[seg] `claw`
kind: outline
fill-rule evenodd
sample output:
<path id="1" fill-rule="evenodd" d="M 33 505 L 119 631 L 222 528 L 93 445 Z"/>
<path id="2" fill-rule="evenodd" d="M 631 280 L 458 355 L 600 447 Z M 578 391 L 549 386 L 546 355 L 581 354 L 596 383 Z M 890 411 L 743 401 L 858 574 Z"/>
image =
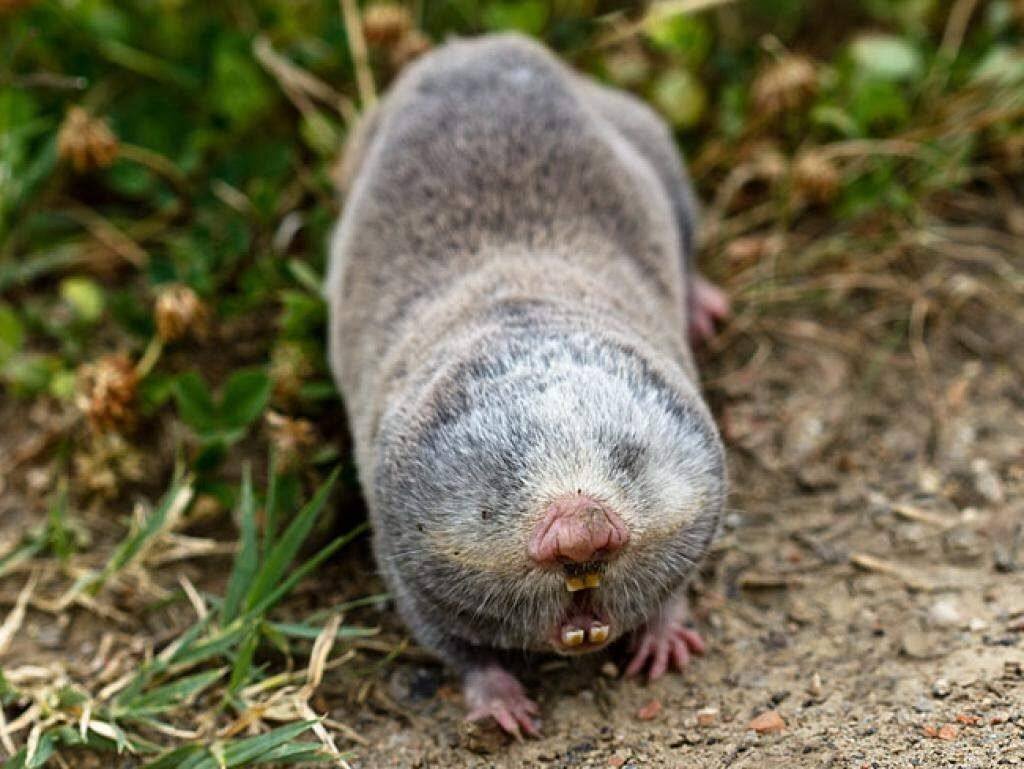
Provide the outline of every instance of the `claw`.
<path id="1" fill-rule="evenodd" d="M 527 697 L 520 683 L 510 673 L 495 665 L 471 671 L 466 677 L 464 687 L 465 698 L 469 711 L 466 718 L 470 721 L 478 721 L 493 718 L 504 731 L 519 741 L 524 733 L 535 738 L 540 735 L 539 723 L 535 717 L 539 711 L 538 705 Z"/>
<path id="2" fill-rule="evenodd" d="M 626 670 L 626 676 L 635 676 L 646 668 L 648 672 L 648 680 L 653 681 L 661 677 L 671 668 L 681 672 L 689 665 L 692 654 L 703 654 L 706 649 L 705 643 L 697 632 L 683 624 L 687 617 L 685 601 L 681 603 L 667 616 L 650 625 L 636 637 L 634 655 Z"/>

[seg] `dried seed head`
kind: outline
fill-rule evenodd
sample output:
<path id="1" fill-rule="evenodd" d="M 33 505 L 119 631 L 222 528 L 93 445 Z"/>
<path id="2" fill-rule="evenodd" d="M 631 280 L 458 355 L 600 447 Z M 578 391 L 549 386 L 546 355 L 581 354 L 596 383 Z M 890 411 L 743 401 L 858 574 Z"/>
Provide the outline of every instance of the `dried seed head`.
<path id="1" fill-rule="evenodd" d="M 390 52 L 390 63 L 395 71 L 401 70 L 405 66 L 432 48 L 432 42 L 428 36 L 418 29 L 411 29 L 395 43 Z"/>
<path id="2" fill-rule="evenodd" d="M 761 138 L 756 138 L 741 145 L 736 153 L 736 160 L 749 166 L 754 178 L 771 183 L 781 180 L 787 175 L 789 165 L 786 157 L 774 140 Z"/>
<path id="3" fill-rule="evenodd" d="M 765 68 L 755 79 L 752 88 L 752 98 L 754 107 L 761 113 L 768 117 L 799 108 L 816 92 L 818 84 L 817 72 L 813 63 L 807 58 L 796 55 L 789 55 Z"/>
<path id="4" fill-rule="evenodd" d="M 103 119 L 91 117 L 83 108 L 75 106 L 69 109 L 58 133 L 58 151 L 60 158 L 71 163 L 77 172 L 83 172 L 98 168 L 106 167 L 113 163 L 117 156 L 119 148 L 117 139 Z"/>
<path id="5" fill-rule="evenodd" d="M 76 405 L 87 417 L 93 429 L 100 433 L 133 426 L 136 418 L 135 403 L 138 378 L 134 366 L 125 354 L 112 354 L 103 357 L 97 361 L 80 367 L 78 374 Z"/>
<path id="6" fill-rule="evenodd" d="M 206 335 L 209 311 L 191 288 L 185 285 L 175 284 L 162 289 L 158 295 L 155 304 L 155 321 L 159 337 L 166 342 L 176 341 L 191 333 L 199 338 Z"/>
<path id="7" fill-rule="evenodd" d="M 648 53 L 642 46 L 636 43 L 632 43 L 614 50 L 606 54 L 603 59 L 603 65 L 609 77 L 615 84 L 625 88 L 634 88 L 640 86 L 650 78 L 652 71 L 652 64 Z"/>
<path id="8" fill-rule="evenodd" d="M 834 200 L 840 188 L 840 174 L 834 163 L 824 154 L 818 151 L 811 150 L 803 153 L 797 157 L 792 166 L 792 176 L 794 188 L 798 195 L 813 203 L 825 204 Z"/>
<path id="9" fill-rule="evenodd" d="M 106 499 L 114 498 L 120 493 L 122 484 L 127 481 L 134 482 L 141 480 L 145 474 L 143 455 L 116 432 L 95 434 L 74 456 L 73 461 L 75 478 L 79 487 Z"/>
<path id="10" fill-rule="evenodd" d="M 273 411 L 268 411 L 266 418 L 272 445 L 275 450 L 282 469 L 292 468 L 299 464 L 307 450 L 316 445 L 317 438 L 314 426 L 311 422 L 305 419 L 288 417 Z"/>
<path id="11" fill-rule="evenodd" d="M 992 143 L 993 153 L 1004 166 L 1006 170 L 1012 173 L 1019 173 L 1024 171 L 1024 133 L 1014 133 L 1001 137 Z M 1024 0 L 1020 1 L 1024 4 Z"/>
<path id="12" fill-rule="evenodd" d="M 725 249 L 725 255 L 731 266 L 737 269 L 749 266 L 763 259 L 777 256 L 782 250 L 783 242 L 780 234 L 758 234 L 739 237 L 729 242 Z"/>
<path id="13" fill-rule="evenodd" d="M 294 342 L 281 342 L 272 349 L 269 373 L 273 386 L 273 399 L 276 404 L 292 404 L 297 398 L 305 380 L 315 373 L 311 359 L 302 346 Z"/>
<path id="14" fill-rule="evenodd" d="M 398 4 L 381 2 L 370 5 L 363 12 L 362 20 L 364 36 L 369 44 L 380 46 L 389 46 L 395 44 L 413 28 L 413 19 L 408 9 Z"/>

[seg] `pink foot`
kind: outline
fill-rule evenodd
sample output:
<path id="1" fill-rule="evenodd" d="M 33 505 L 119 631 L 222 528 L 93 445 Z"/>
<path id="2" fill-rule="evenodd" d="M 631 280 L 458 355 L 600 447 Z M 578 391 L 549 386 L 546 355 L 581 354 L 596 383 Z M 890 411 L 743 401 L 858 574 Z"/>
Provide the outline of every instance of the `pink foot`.
<path id="1" fill-rule="evenodd" d="M 692 292 L 691 303 L 690 332 L 691 341 L 695 343 L 707 341 L 714 335 L 716 321 L 721 321 L 728 317 L 730 310 L 730 303 L 726 293 L 703 277 L 695 274 L 693 278 L 691 288 Z"/>
<path id="2" fill-rule="evenodd" d="M 496 664 L 475 669 L 466 675 L 464 682 L 464 696 L 469 712 L 466 720 L 477 721 L 493 717 L 503 730 L 517 739 L 521 739 L 521 729 L 531 736 L 536 737 L 540 735 L 538 720 L 534 718 L 539 710 L 537 704 L 528 698 L 522 686 L 516 678 Z"/>
<path id="3" fill-rule="evenodd" d="M 702 654 L 706 651 L 706 645 L 698 633 L 684 624 L 688 617 L 688 608 L 684 599 L 667 614 L 653 621 L 636 634 L 633 646 L 634 655 L 626 670 L 626 676 L 635 676 L 649 666 L 648 680 L 653 681 L 664 675 L 671 666 L 681 673 L 690 662 L 691 653 Z"/>

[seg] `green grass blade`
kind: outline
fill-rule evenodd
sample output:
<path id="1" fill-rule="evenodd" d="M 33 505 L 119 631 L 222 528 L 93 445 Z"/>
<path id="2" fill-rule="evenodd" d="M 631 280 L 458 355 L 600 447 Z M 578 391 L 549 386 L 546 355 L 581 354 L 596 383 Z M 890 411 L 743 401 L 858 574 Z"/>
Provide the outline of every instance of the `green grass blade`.
<path id="1" fill-rule="evenodd" d="M 265 561 L 276 537 L 277 529 L 277 514 L 279 486 L 278 469 L 279 459 L 276 451 L 272 448 L 270 452 L 268 485 L 265 504 L 263 538 L 261 548 L 261 558 Z"/>
<path id="2" fill-rule="evenodd" d="M 259 564 L 259 546 L 257 541 L 255 511 L 255 503 L 252 485 L 251 468 L 247 462 L 243 469 L 241 496 L 239 507 L 241 535 L 240 548 L 235 558 L 224 601 L 221 610 L 221 623 L 226 625 L 237 617 L 245 594 L 258 570 Z"/>
<path id="3" fill-rule="evenodd" d="M 297 583 L 315 569 L 335 552 L 368 528 L 368 523 L 364 523 L 330 543 L 304 564 L 292 571 L 289 577 L 249 611 L 254 616 L 261 616 L 292 590 Z"/>
<path id="4" fill-rule="evenodd" d="M 46 541 L 41 537 L 29 540 L 25 540 L 20 543 L 11 551 L 0 558 L 0 578 L 9 571 L 24 562 L 33 558 L 42 551 Z"/>
<path id="5" fill-rule="evenodd" d="M 118 700 L 115 715 L 122 717 L 149 716 L 161 714 L 180 706 L 210 686 L 224 675 L 226 668 L 220 668 L 180 678 L 129 700 Z"/>
<path id="6" fill-rule="evenodd" d="M 314 496 L 299 513 L 284 532 L 279 540 L 269 553 L 247 595 L 246 610 L 251 613 L 257 605 L 268 605 L 266 599 L 270 595 L 277 592 L 273 587 L 279 584 L 283 576 L 303 545 L 327 499 L 330 492 L 339 475 L 339 470 L 335 469 L 324 484 L 319 488 Z"/>
<path id="7" fill-rule="evenodd" d="M 223 753 L 228 767 L 240 767 L 258 760 L 272 751 L 280 748 L 311 728 L 317 722 L 308 720 L 298 722 L 277 728 L 265 734 L 232 742 L 225 745 Z"/>
<path id="8" fill-rule="evenodd" d="M 253 659 L 260 640 L 260 634 L 258 624 L 251 629 L 242 641 L 238 649 L 233 663 L 231 676 L 228 686 L 228 694 L 234 694 L 248 682 L 251 676 Z"/>
<path id="9" fill-rule="evenodd" d="M 146 543 L 161 531 L 171 511 L 176 507 L 185 507 L 192 497 L 191 478 L 187 476 L 176 479 L 157 507 L 148 518 L 143 526 L 128 536 L 115 551 L 102 571 L 97 574 L 89 575 L 84 581 L 80 580 L 72 590 L 76 587 L 87 590 L 89 594 L 95 595 L 110 577 L 131 563 L 140 552 Z"/>
<path id="10" fill-rule="evenodd" d="M 323 630 L 323 626 L 300 623 L 270 623 L 270 627 L 275 631 L 287 637 L 311 640 L 315 640 Z M 371 637 L 379 634 L 380 629 L 354 626 L 341 626 L 335 637 L 340 640 L 355 638 Z"/>
<path id="11" fill-rule="evenodd" d="M 229 654 L 230 650 L 238 643 L 245 631 L 244 624 L 236 622 L 232 627 L 219 632 L 193 647 L 181 650 L 171 658 L 170 663 L 176 666 L 192 666 L 224 654 Z"/>
<path id="12" fill-rule="evenodd" d="M 192 744 L 173 749 L 160 755 L 157 759 L 144 765 L 141 769 L 182 769 L 186 762 L 205 752 L 204 747 Z"/>
<path id="13" fill-rule="evenodd" d="M 269 764 L 279 765 L 289 765 L 299 763 L 325 763 L 333 761 L 334 757 L 325 752 L 320 746 L 310 743 L 298 743 L 296 744 L 288 744 L 271 751 L 250 763 L 250 766 Z"/>

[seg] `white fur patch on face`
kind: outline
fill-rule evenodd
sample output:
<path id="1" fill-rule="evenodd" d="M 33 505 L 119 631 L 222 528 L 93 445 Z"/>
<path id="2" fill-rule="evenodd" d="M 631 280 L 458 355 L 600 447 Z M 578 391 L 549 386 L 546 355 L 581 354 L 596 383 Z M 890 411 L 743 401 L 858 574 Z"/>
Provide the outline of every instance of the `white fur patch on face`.
<path id="1" fill-rule="evenodd" d="M 568 359 L 554 363 L 549 370 L 553 383 L 531 399 L 530 406 L 541 425 L 551 426 L 532 450 L 528 463 L 538 471 L 530 481 L 534 498 L 545 501 L 579 489 L 611 506 L 622 518 L 638 546 L 647 538 L 667 538 L 696 519 L 709 492 L 709 474 L 714 472 L 715 458 L 705 436 L 695 429 L 686 429 L 647 391 L 636 392 L 627 382 L 611 376 L 597 366 L 587 366 Z M 643 459 L 633 483 L 625 483 L 610 471 L 609 462 L 612 446 L 601 444 L 603 436 L 614 436 L 613 440 L 625 440 L 643 448 Z"/>

